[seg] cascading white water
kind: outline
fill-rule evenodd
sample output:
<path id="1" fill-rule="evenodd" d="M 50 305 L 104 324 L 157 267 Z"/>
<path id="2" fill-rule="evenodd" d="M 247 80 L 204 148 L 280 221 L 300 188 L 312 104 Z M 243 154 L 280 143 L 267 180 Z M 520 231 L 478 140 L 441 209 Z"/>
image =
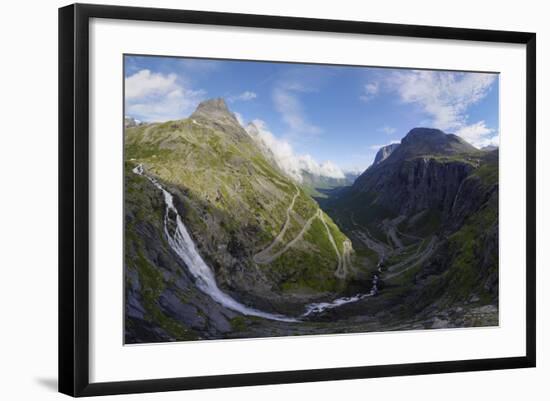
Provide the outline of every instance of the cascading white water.
<path id="1" fill-rule="evenodd" d="M 327 309 L 331 309 L 347 304 L 359 301 L 366 298 L 374 296 L 378 293 L 378 275 L 375 275 L 373 279 L 372 286 L 370 292 L 365 294 L 358 294 L 354 296 L 350 297 L 345 297 L 339 298 L 331 302 L 324 302 L 308 304 L 306 307 L 306 312 L 301 316 L 305 317 L 315 313 L 320 313 Z"/>
<path id="2" fill-rule="evenodd" d="M 166 207 L 164 218 L 164 231 L 169 244 L 176 254 L 180 257 L 196 280 L 198 288 L 217 302 L 230 309 L 246 315 L 261 317 L 266 319 L 287 322 L 297 322 L 301 320 L 281 315 L 263 312 L 247 306 L 240 303 L 219 289 L 212 271 L 201 257 L 180 216 L 173 203 L 173 196 L 154 178 L 144 174 L 144 167 L 140 164 L 132 170 L 135 174 L 146 177 L 155 187 L 162 191 Z M 305 306 L 306 312 L 300 316 L 305 317 L 347 304 L 359 301 L 377 294 L 378 274 L 373 277 L 373 284 L 369 293 L 356 295 L 351 297 L 344 297 L 328 302 L 312 303 Z M 171 211 L 174 215 L 176 224 L 172 234 L 169 227 Z"/>
<path id="3" fill-rule="evenodd" d="M 164 221 L 164 230 L 169 244 L 176 254 L 180 257 L 196 280 L 198 288 L 208 295 L 214 300 L 227 308 L 246 315 L 261 317 L 267 319 L 288 322 L 296 322 L 299 320 L 281 315 L 264 312 L 254 309 L 240 303 L 219 289 L 216 283 L 214 275 L 212 271 L 199 254 L 194 243 L 181 219 L 179 214 L 173 203 L 173 196 L 161 186 L 159 182 L 153 178 L 144 174 L 143 166 L 141 164 L 133 169 L 134 173 L 145 177 L 163 193 L 166 206 Z M 170 219 L 170 213 L 174 213 L 176 226 L 171 234 L 169 227 Z"/>

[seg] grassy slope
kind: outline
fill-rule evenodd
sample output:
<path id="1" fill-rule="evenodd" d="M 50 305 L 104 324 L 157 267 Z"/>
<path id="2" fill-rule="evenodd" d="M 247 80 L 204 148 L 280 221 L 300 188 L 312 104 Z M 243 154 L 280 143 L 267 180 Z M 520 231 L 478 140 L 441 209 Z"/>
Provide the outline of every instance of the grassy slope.
<path id="1" fill-rule="evenodd" d="M 198 242 L 200 250 L 217 269 L 219 276 L 232 280 L 224 266 L 227 262 L 236 263 L 234 259 L 228 257 L 225 248 L 232 240 L 245 248 L 238 262 L 246 269 L 253 270 L 251 259 L 252 254 L 266 247 L 279 232 L 286 218 L 286 210 L 296 192 L 294 184 L 269 163 L 249 138 L 230 132 L 225 128 L 197 124 L 189 119 L 126 129 L 126 160 L 132 164 L 143 163 L 150 174 L 154 174 L 184 202 L 184 218 Z M 313 292 L 339 289 L 339 285 L 333 278 L 337 259 L 323 226 L 319 223 L 312 225 L 301 241 L 271 264 L 261 266 L 263 272 L 274 285 L 273 289 L 280 291 Z M 285 242 L 295 237 L 303 225 L 317 210 L 318 205 L 303 189 L 300 193 L 291 215 L 291 223 L 284 238 Z M 339 246 L 346 236 L 327 218 L 330 229 Z M 241 284 L 233 282 L 234 287 Z"/>

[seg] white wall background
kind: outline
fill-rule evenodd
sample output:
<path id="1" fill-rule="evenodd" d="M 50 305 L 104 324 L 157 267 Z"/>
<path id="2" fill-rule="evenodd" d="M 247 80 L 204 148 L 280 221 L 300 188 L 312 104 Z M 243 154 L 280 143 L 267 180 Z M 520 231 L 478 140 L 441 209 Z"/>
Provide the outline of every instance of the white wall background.
<path id="1" fill-rule="evenodd" d="M 0 101 L 2 105 L 0 131 L 0 397 L 7 400 L 40 400 L 61 399 L 65 397 L 56 393 L 57 352 L 57 8 L 68 3 L 56 0 L 12 2 L 2 8 L 0 27 Z M 485 399 L 506 400 L 518 399 L 545 400 L 550 397 L 550 358 L 547 333 L 550 298 L 544 291 L 550 279 L 544 268 L 550 255 L 547 238 L 550 234 L 550 215 L 543 206 L 550 202 L 550 184 L 544 179 L 550 172 L 550 159 L 544 160 L 543 149 L 550 147 L 546 133 L 550 120 L 545 113 L 550 85 L 547 74 L 550 51 L 550 27 L 545 2 L 532 0 L 510 2 L 461 0 L 452 3 L 434 0 L 367 2 L 344 0 L 333 2 L 282 0 L 267 2 L 236 0 L 200 0 L 122 1 L 108 0 L 112 4 L 194 9 L 355 20 L 513 30 L 535 31 L 538 36 L 538 245 L 538 367 L 533 369 L 361 380 L 186 392 L 127 396 L 123 399 L 172 400 L 184 398 L 191 400 L 288 400 L 306 398 L 320 400 L 348 399 L 467 400 Z"/>

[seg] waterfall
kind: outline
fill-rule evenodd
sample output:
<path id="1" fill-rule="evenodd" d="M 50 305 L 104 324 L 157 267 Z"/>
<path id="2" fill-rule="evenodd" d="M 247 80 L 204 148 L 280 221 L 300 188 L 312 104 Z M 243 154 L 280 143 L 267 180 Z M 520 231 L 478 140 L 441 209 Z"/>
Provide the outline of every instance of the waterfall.
<path id="1" fill-rule="evenodd" d="M 267 319 L 288 322 L 296 322 L 299 320 L 281 315 L 264 312 L 254 309 L 240 303 L 219 289 L 215 280 L 213 272 L 200 255 L 177 210 L 174 206 L 172 194 L 167 191 L 156 179 L 144 174 L 143 166 L 141 164 L 131 170 L 136 174 L 146 177 L 156 187 L 162 191 L 166 207 L 164 218 L 164 232 L 168 240 L 169 245 L 185 264 L 195 279 L 199 289 L 223 306 L 227 308 L 246 315 L 261 317 Z M 170 220 L 170 213 L 175 217 L 175 227 Z"/>
<path id="2" fill-rule="evenodd" d="M 144 167 L 140 164 L 132 170 L 135 174 L 146 177 L 155 187 L 162 191 L 166 207 L 164 218 L 164 232 L 172 249 L 184 263 L 195 279 L 199 289 L 221 305 L 234 311 L 247 315 L 261 317 L 266 319 L 287 322 L 297 322 L 301 320 L 281 315 L 260 311 L 242 304 L 219 289 L 215 280 L 214 273 L 200 255 L 179 214 L 173 203 L 173 196 L 154 178 L 144 174 Z M 359 301 L 377 294 L 378 290 L 377 284 L 379 279 L 378 275 L 374 275 L 372 286 L 369 293 L 339 298 L 329 302 L 312 303 L 305 306 L 305 312 L 300 317 L 305 317 L 347 304 Z M 171 221 L 170 213 L 175 217 L 175 221 Z"/>

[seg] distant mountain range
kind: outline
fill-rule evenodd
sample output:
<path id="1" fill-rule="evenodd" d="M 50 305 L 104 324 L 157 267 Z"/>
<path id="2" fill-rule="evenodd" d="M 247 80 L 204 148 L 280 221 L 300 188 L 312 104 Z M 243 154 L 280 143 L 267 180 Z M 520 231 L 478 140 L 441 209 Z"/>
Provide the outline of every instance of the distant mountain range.
<path id="1" fill-rule="evenodd" d="M 344 172 L 330 162 L 318 163 L 310 157 L 292 157 L 286 153 L 283 158 L 274 153 L 272 146 L 272 139 L 268 136 L 262 135 L 259 128 L 254 122 L 250 122 L 244 128 L 254 140 L 265 156 L 270 162 L 281 170 L 285 174 L 294 180 L 312 189 L 324 189 L 351 185 L 360 173 L 352 172 Z"/>
<path id="2" fill-rule="evenodd" d="M 142 122 L 133 118 L 134 117 L 125 116 L 124 119 L 124 127 L 126 128 L 130 128 L 145 124 L 145 123 Z"/>

